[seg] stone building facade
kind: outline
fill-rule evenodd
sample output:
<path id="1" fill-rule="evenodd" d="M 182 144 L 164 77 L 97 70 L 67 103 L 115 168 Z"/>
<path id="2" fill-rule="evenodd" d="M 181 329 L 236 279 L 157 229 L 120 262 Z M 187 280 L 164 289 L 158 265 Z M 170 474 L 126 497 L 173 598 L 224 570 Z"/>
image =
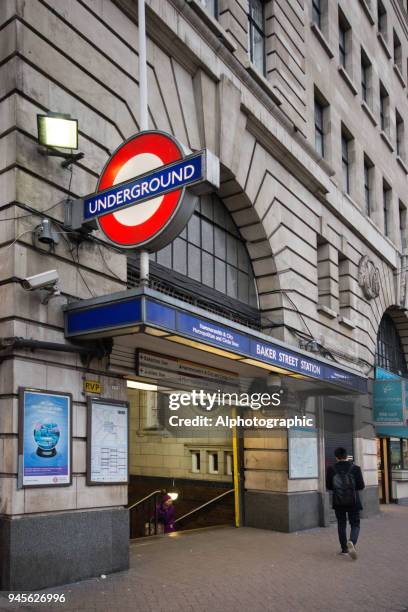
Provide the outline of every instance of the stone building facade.
<path id="1" fill-rule="evenodd" d="M 215 3 L 192 0 L 148 0 L 146 12 L 150 128 L 171 133 L 192 150 L 207 147 L 221 159 L 221 185 L 216 195 L 230 214 L 249 255 L 256 284 L 262 334 L 372 379 L 379 322 L 386 311 L 393 314 L 405 347 L 408 341 L 406 271 L 407 146 L 408 16 L 406 3 L 398 0 L 265 0 L 219 0 Z M 96 233 L 87 241 L 69 234 L 63 224 L 65 199 L 91 193 L 109 156 L 127 138 L 138 132 L 137 2 L 133 0 L 5 0 L 0 3 L 1 47 L 0 110 L 0 196 L 0 322 L 2 343 L 0 373 L 0 524 L 2 532 L 1 588 L 37 588 L 127 567 L 127 485 L 89 487 L 86 483 L 86 398 L 83 379 L 99 379 L 108 398 L 127 399 L 126 373 L 109 368 L 109 345 L 93 343 L 85 360 L 79 353 L 53 350 L 40 342 L 72 346 L 64 336 L 63 307 L 76 301 L 92 299 L 128 289 L 128 258 Z M 244 447 L 246 524 L 290 530 L 324 523 L 318 500 L 325 497 L 324 479 L 289 480 L 287 473 L 287 436 L 285 431 L 268 438 L 246 433 Z M 18 387 L 70 391 L 73 395 L 73 485 L 54 489 L 23 489 L 18 487 Z M 69 169 L 62 169 L 59 160 L 38 153 L 36 115 L 51 111 L 70 114 L 79 121 L 79 148 L 86 156 Z M 366 510 L 375 511 L 377 504 L 377 461 L 370 398 L 367 394 L 353 413 L 354 456 L 366 476 Z M 61 294 L 44 304 L 37 292 L 24 291 L 21 279 L 55 267 L 59 273 Z M 59 238 L 55 248 L 43 247 L 34 233 L 43 218 L 50 219 Z M 38 556 L 38 546 L 52 532 L 54 536 L 43 556 Z M 15 338 L 39 341 L 34 350 L 16 342 Z M 239 301 L 236 286 L 224 290 L 227 299 Z M 62 569 L 65 554 L 75 561 Z M 59 551 L 59 561 L 51 555 L 51 549 Z M 323 441 L 320 465 L 324 468 Z M 35 559 L 36 573 L 29 572 Z"/>

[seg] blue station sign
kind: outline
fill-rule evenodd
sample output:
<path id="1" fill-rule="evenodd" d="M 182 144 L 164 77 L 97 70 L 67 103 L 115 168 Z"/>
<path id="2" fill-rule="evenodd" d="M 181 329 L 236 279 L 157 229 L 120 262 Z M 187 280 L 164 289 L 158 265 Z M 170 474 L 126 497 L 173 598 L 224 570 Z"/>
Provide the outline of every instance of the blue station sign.
<path id="1" fill-rule="evenodd" d="M 106 189 L 97 193 L 87 196 L 83 200 L 83 220 L 88 221 L 106 214 L 115 212 L 148 200 L 203 181 L 204 151 L 200 151 L 177 162 L 163 166 L 158 169 Z"/>
<path id="2" fill-rule="evenodd" d="M 285 371 L 342 386 L 361 393 L 367 393 L 367 379 L 341 368 L 274 343 L 256 338 L 255 334 L 248 329 L 248 333 L 210 320 L 169 304 L 165 304 L 155 299 L 145 296 L 135 296 L 129 299 L 77 308 L 73 305 L 67 308 L 65 313 L 66 337 L 79 337 L 93 334 L 102 337 L 116 331 L 118 335 L 133 333 L 132 328 L 139 324 L 158 328 L 173 336 L 177 335 L 201 344 L 206 344 L 236 355 L 235 359 L 248 359 L 269 364 Z M 167 334 L 163 334 L 164 340 Z"/>

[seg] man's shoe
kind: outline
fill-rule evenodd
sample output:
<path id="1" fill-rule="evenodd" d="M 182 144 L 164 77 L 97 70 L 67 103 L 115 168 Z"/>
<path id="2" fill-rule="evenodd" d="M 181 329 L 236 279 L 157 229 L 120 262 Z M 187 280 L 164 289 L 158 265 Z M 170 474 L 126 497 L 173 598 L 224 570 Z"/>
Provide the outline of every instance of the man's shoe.
<path id="1" fill-rule="evenodd" d="M 348 551 L 339 551 L 337 554 L 337 556 L 342 557 L 348 557 L 349 554 Z"/>
<path id="2" fill-rule="evenodd" d="M 354 545 L 352 541 L 348 540 L 347 545 L 348 553 L 353 560 L 356 560 L 357 558 L 357 552 Z"/>

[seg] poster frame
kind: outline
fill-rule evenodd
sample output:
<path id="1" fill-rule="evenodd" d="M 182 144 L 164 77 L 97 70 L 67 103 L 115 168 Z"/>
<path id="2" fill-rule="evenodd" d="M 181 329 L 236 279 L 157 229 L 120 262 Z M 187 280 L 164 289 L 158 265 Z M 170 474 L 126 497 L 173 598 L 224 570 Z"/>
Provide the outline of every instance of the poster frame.
<path id="1" fill-rule="evenodd" d="M 117 400 L 113 399 L 88 396 L 87 401 L 87 440 L 86 463 L 86 485 L 91 486 L 129 485 L 129 456 L 130 434 L 130 409 L 129 402 L 125 400 Z M 92 414 L 94 406 L 99 404 L 110 405 L 116 407 L 120 406 L 125 408 L 127 413 L 126 423 L 127 429 L 127 437 L 126 441 L 127 445 L 127 475 L 126 480 L 114 481 L 92 480 L 92 440 Z"/>
<path id="2" fill-rule="evenodd" d="M 19 424 L 18 441 L 18 461 L 19 479 L 18 488 L 37 488 L 68 487 L 72 485 L 72 467 L 73 461 L 72 457 L 73 445 L 73 434 L 72 429 L 73 425 L 72 402 L 73 402 L 72 393 L 68 392 L 56 391 L 31 387 L 26 387 L 20 386 L 18 389 L 18 420 Z M 68 482 L 58 483 L 50 483 L 30 484 L 24 483 L 24 442 L 25 420 L 25 396 L 26 392 L 42 394 L 52 396 L 60 396 L 68 398 L 68 408 L 69 438 L 67 443 L 69 450 L 69 456 L 68 467 L 69 477 Z"/>
<path id="3" fill-rule="evenodd" d="M 320 478 L 319 453 L 319 431 L 317 427 L 310 428 L 304 433 L 314 434 L 316 441 L 316 450 L 317 456 L 316 467 L 317 467 L 315 476 L 299 476 L 291 475 L 292 467 L 293 467 L 291 457 L 291 442 L 293 439 L 293 435 L 290 434 L 300 431 L 304 428 L 288 428 L 288 480 L 314 480 Z"/>

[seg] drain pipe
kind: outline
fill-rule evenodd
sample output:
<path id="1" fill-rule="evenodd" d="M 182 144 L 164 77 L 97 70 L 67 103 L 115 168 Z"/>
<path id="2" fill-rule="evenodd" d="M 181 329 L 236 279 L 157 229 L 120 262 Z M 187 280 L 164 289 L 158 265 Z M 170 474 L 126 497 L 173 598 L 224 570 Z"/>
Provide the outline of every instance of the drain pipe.
<path id="1" fill-rule="evenodd" d="M 32 339 L 27 339 L 20 337 L 8 337 L 0 339 L 0 350 L 24 349 L 57 351 L 71 353 L 76 353 L 84 357 L 102 357 L 111 351 L 112 341 L 102 341 L 97 344 L 93 344 L 87 347 L 78 345 L 58 343 Z"/>

